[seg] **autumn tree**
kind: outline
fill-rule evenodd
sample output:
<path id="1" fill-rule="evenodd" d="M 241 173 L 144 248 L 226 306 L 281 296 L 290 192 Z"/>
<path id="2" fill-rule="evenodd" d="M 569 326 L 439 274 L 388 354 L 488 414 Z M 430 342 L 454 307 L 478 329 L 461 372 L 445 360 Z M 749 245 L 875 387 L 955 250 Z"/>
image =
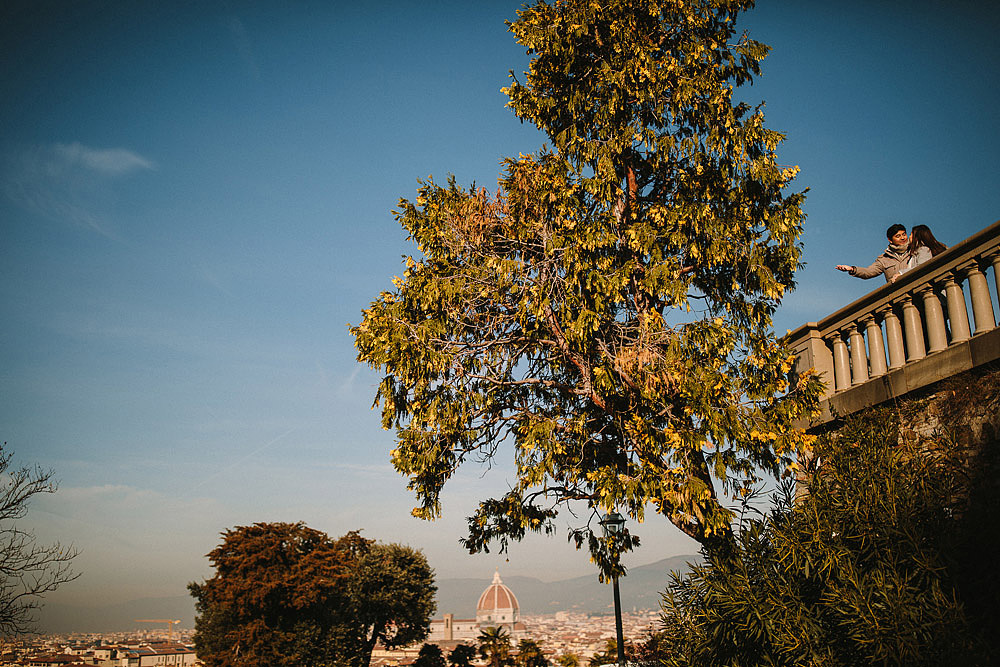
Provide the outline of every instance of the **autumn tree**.
<path id="1" fill-rule="evenodd" d="M 345 642 L 341 635 L 347 621 L 345 587 L 350 578 L 353 563 L 369 544 L 355 532 L 335 541 L 323 533 L 299 523 L 258 523 L 225 531 L 220 545 L 207 555 L 215 570 L 215 575 L 201 584 L 191 583 L 189 589 L 195 598 L 197 610 L 195 644 L 199 657 L 210 667 L 246 667 L 270 665 L 295 665 L 318 666 L 351 664 L 353 656 L 334 649 L 331 637 L 336 636 L 340 643 L 357 646 L 360 642 Z"/>
<path id="2" fill-rule="evenodd" d="M 52 471 L 35 466 L 10 467 L 12 456 L 5 443 L 0 448 L 0 635 L 5 637 L 26 634 L 33 630 L 36 612 L 41 606 L 43 596 L 79 576 L 71 570 L 71 562 L 77 554 L 76 548 L 57 543 L 49 545 L 38 544 L 33 533 L 18 522 L 26 516 L 31 499 L 38 494 L 53 493 L 58 489 Z"/>
<path id="3" fill-rule="evenodd" d="M 736 32 L 737 20 L 752 0 L 560 0 L 524 8 L 509 28 L 532 57 L 529 71 L 505 89 L 513 113 L 547 133 L 552 147 L 505 161 L 496 192 L 423 182 L 414 201 L 401 200 L 396 216 L 418 248 L 419 256 L 407 258 L 404 275 L 365 310 L 360 324 L 352 328 L 360 360 L 385 373 L 376 395 L 385 428 L 397 430 L 392 462 L 418 497 L 414 515 L 430 519 L 441 514 L 440 495 L 445 482 L 467 461 L 491 462 L 511 442 L 518 476 L 508 494 L 480 502 L 463 543 L 474 552 L 522 538 L 527 531 L 551 531 L 559 508 L 581 503 L 594 515 L 616 509 L 640 521 L 651 507 L 701 543 L 730 541 L 732 516 L 725 496 L 746 493 L 762 474 L 778 476 L 795 465 L 796 454 L 810 439 L 791 424 L 814 409 L 820 384 L 810 373 L 788 382 L 793 356 L 772 330 L 772 316 L 799 265 L 803 193 L 788 190 L 797 168 L 779 166 L 775 153 L 783 135 L 764 126 L 763 108 L 736 100 L 734 90 L 757 75 L 768 47 Z M 606 576 L 621 572 L 617 555 L 638 543 L 631 535 L 610 543 L 594 534 L 591 520 L 573 532 L 578 546 L 586 543 Z"/>
<path id="4" fill-rule="evenodd" d="M 372 637 L 391 643 L 398 638 L 422 639 L 428 632 L 434 589 L 432 575 L 422 554 L 403 546 L 378 544 L 352 532 L 336 540 L 301 523 L 259 523 L 224 531 L 222 544 L 207 555 L 215 569 L 214 576 L 200 584 L 192 583 L 188 586 L 197 603 L 195 643 L 199 657 L 210 667 L 330 667 L 360 667 L 369 663 Z M 377 587 L 382 586 L 396 598 L 389 601 Z M 392 629 L 398 620 L 399 631 Z"/>

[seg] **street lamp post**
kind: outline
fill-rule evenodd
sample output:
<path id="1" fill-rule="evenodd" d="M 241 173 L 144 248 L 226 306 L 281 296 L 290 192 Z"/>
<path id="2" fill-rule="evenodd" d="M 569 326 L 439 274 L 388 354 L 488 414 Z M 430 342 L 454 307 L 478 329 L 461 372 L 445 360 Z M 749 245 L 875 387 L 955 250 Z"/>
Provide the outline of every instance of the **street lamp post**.
<path id="1" fill-rule="evenodd" d="M 625 667 L 625 655 L 622 622 L 620 595 L 619 588 L 618 577 L 616 574 L 613 578 L 613 592 L 615 611 L 617 646 L 617 657 L 619 667 Z M 615 538 L 622 533 L 625 523 L 624 517 L 616 512 L 612 512 L 600 521 L 606 537 Z"/>

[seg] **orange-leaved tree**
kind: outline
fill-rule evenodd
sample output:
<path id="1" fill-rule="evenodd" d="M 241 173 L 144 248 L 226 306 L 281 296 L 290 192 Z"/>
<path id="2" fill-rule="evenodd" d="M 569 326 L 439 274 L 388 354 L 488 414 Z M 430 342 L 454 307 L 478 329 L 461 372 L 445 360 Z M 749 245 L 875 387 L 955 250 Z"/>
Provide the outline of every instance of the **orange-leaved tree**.
<path id="1" fill-rule="evenodd" d="M 421 552 L 399 545 L 382 545 L 351 532 L 336 540 L 301 523 L 259 523 L 224 531 L 222 543 L 208 555 L 216 573 L 202 583 L 190 583 L 189 589 L 196 600 L 197 612 L 195 642 L 199 657 L 210 667 L 358 667 L 368 664 L 376 640 L 392 647 L 425 638 L 433 608 L 433 574 Z"/>

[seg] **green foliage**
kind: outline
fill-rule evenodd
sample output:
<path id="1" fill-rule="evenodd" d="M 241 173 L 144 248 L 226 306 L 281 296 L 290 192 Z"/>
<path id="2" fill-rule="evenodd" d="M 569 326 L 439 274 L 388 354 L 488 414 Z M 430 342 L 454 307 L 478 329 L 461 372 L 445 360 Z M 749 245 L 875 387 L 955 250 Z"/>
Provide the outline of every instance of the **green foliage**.
<path id="1" fill-rule="evenodd" d="M 498 626 L 483 628 L 477 640 L 480 657 L 488 662 L 489 667 L 504 667 L 510 664 L 510 638 L 506 629 Z"/>
<path id="2" fill-rule="evenodd" d="M 579 667 L 580 663 L 580 657 L 574 653 L 570 652 L 568 653 L 564 653 L 558 656 L 557 661 L 560 667 Z"/>
<path id="3" fill-rule="evenodd" d="M 890 412 L 876 412 L 848 425 L 835 435 L 822 438 L 802 480 L 808 493 L 795 502 L 791 485 L 786 485 L 770 516 L 745 519 L 733 550 L 723 553 L 704 552 L 706 562 L 684 577 L 676 577 L 663 598 L 663 632 L 657 637 L 657 660 L 666 665 L 732 666 L 767 665 L 992 665 L 989 646 L 976 620 L 967 616 L 958 575 L 970 564 L 959 536 L 970 528 L 963 519 L 969 494 L 966 453 L 950 443 L 899 444 L 899 434 Z M 978 567 L 991 567 L 978 556 Z"/>
<path id="4" fill-rule="evenodd" d="M 598 667 L 602 665 L 617 664 L 617 641 L 614 639 L 607 639 L 603 651 L 596 652 L 590 659 L 588 663 L 589 667 Z"/>
<path id="5" fill-rule="evenodd" d="M 377 393 L 385 429 L 396 429 L 398 443 L 391 460 L 418 496 L 417 517 L 438 517 L 442 487 L 463 462 L 493 460 L 503 441 L 513 442 L 518 481 L 504 498 L 484 500 L 470 522 L 465 544 L 472 553 L 522 538 L 529 531 L 552 533 L 552 520 L 566 504 L 583 503 L 592 511 L 571 537 L 589 548 L 605 577 L 623 573 L 617 556 L 638 544 L 632 535 L 613 543 L 592 533 L 589 519 L 616 508 L 641 522 L 648 505 L 701 543 L 730 538 L 731 513 L 717 495 L 715 481 L 726 495 L 746 493 L 760 474 L 781 475 L 810 438 L 791 424 L 814 409 L 821 384 L 809 373 L 789 387 L 790 351 L 771 333 L 771 316 L 799 266 L 803 193 L 786 192 L 797 170 L 778 166 L 774 153 L 783 135 L 764 127 L 762 108 L 734 102 L 733 88 L 752 80 L 768 47 L 736 34 L 735 21 L 750 0 L 567 0 L 527 7 L 509 28 L 533 57 L 529 72 L 505 89 L 513 112 L 547 132 L 554 148 L 505 160 L 495 196 L 481 189 L 422 183 L 415 201 L 401 200 L 396 216 L 419 250 L 391 292 L 383 292 L 353 329 L 360 360 L 386 373 Z"/>
<path id="6" fill-rule="evenodd" d="M 459 644 L 450 652 L 448 660 L 449 664 L 453 667 L 470 667 L 471 661 L 476 655 L 476 649 L 470 645 L 464 644 Z"/>
<path id="7" fill-rule="evenodd" d="M 655 632 L 649 628 L 645 637 L 640 641 L 634 644 L 626 644 L 626 650 L 627 662 L 632 665 L 646 665 L 648 666 L 657 665 L 661 662 L 660 657 L 666 648 L 663 632 Z"/>
<path id="8" fill-rule="evenodd" d="M 591 657 L 588 663 L 589 667 L 597 667 L 601 665 L 618 665 L 617 639 L 607 639 L 603 650 L 596 653 Z M 625 648 L 624 652 L 625 658 L 627 664 L 634 664 L 638 662 L 637 657 L 637 646 L 627 641 L 624 644 Z"/>
<path id="9" fill-rule="evenodd" d="M 301 523 L 260 523 L 224 531 L 222 544 L 208 554 L 216 573 L 205 582 L 188 584 L 197 610 L 195 642 L 198 655 L 209 667 L 356 667 L 367 665 L 376 640 L 391 646 L 420 640 L 428 633 L 434 593 L 433 575 L 422 554 L 405 546 L 378 544 L 352 532 L 336 540 Z"/>
<path id="10" fill-rule="evenodd" d="M 370 656 L 375 644 L 379 643 L 388 648 L 406 646 L 426 637 L 430 628 L 429 623 L 435 609 L 434 597 L 436 590 L 433 573 L 425 557 L 420 551 L 398 544 L 371 544 L 368 549 L 358 558 L 347 586 L 354 626 L 362 628 L 365 639 L 365 655 Z"/>
<path id="11" fill-rule="evenodd" d="M 550 661 L 545 656 L 540 646 L 535 640 L 529 639 L 521 639 L 518 644 L 515 662 L 516 667 L 550 667 Z"/>
<path id="12" fill-rule="evenodd" d="M 423 644 L 414 663 L 414 667 L 446 667 L 446 662 L 441 649 L 437 644 Z"/>

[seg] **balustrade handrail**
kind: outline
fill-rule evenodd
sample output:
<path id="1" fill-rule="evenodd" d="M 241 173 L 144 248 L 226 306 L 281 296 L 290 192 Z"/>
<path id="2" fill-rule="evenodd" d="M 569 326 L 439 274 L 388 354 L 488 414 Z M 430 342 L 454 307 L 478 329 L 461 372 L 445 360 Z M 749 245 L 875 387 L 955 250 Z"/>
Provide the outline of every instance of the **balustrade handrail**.
<path id="1" fill-rule="evenodd" d="M 788 339 L 793 349 L 798 341 L 803 338 L 809 329 L 819 329 L 821 335 L 839 330 L 857 319 L 860 313 L 871 312 L 890 304 L 904 294 L 912 292 L 916 284 L 939 281 L 948 273 L 976 257 L 988 254 L 991 248 L 1000 252 L 1000 220 L 988 227 L 949 248 L 930 260 L 902 274 L 895 283 L 887 283 L 822 319 L 815 322 L 808 322 L 794 329 L 789 335 Z"/>
<path id="2" fill-rule="evenodd" d="M 833 412 L 842 414 L 895 397 L 970 368 L 1000 359 L 1000 336 L 986 274 L 991 269 L 996 281 L 1000 272 L 1000 220 L 898 277 L 894 283 L 887 283 L 820 320 L 804 324 L 789 333 L 787 340 L 797 357 L 796 370 L 816 369 L 827 383 L 823 421 L 831 420 Z M 975 330 L 973 334 L 966 302 L 967 293 L 971 301 Z M 1000 283 L 995 300 L 1000 303 Z M 870 382 L 881 377 L 882 383 Z"/>

